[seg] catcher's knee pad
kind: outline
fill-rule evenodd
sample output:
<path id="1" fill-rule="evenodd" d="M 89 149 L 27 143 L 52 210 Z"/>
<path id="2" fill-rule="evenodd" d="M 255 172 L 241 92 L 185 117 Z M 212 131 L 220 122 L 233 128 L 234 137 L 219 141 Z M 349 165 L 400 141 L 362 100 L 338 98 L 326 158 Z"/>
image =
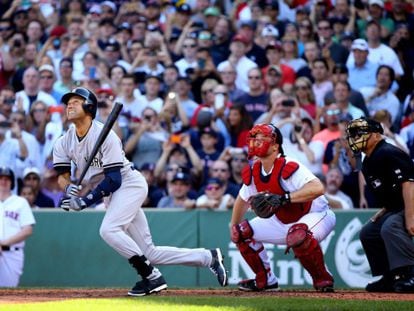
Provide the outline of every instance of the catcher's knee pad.
<path id="1" fill-rule="evenodd" d="M 299 248 L 306 247 L 308 246 L 303 244 L 313 237 L 312 233 L 309 229 L 307 225 L 303 223 L 299 223 L 291 226 L 288 231 L 286 239 L 286 243 L 289 249 L 290 248 Z"/>
<path id="2" fill-rule="evenodd" d="M 253 236 L 253 230 L 248 220 L 243 220 L 242 222 L 233 226 L 232 229 L 231 238 L 234 243 L 238 244 L 238 243 L 250 240 Z"/>

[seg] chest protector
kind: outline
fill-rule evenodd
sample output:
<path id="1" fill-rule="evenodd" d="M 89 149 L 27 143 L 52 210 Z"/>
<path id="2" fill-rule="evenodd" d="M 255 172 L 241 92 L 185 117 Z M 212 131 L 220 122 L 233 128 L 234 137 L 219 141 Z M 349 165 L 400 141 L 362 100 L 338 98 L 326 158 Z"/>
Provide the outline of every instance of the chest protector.
<path id="1" fill-rule="evenodd" d="M 266 191 L 275 194 L 282 195 L 287 192 L 282 187 L 280 183 L 281 178 L 283 179 L 287 179 L 293 175 L 300 166 L 295 162 L 286 162 L 285 157 L 280 157 L 275 160 L 273 170 L 270 175 L 265 177 L 261 175 L 261 161 L 256 161 L 251 168 L 248 164 L 243 170 L 242 175 L 244 184 L 250 185 L 253 181 L 258 192 Z M 286 224 L 298 221 L 301 217 L 309 212 L 312 201 L 299 203 L 289 203 L 277 209 L 275 213 L 276 216 L 281 222 Z"/>

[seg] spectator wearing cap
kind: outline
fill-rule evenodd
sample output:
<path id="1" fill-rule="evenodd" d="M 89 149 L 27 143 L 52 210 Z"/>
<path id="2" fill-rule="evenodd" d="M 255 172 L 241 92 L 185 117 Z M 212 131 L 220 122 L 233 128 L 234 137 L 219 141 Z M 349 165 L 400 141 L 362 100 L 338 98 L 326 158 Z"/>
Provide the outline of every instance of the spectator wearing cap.
<path id="1" fill-rule="evenodd" d="M 117 7 L 115 3 L 111 1 L 104 1 L 100 3 L 101 9 L 101 18 L 106 19 L 104 18 L 108 18 L 114 20 L 116 16 L 117 12 Z"/>
<path id="2" fill-rule="evenodd" d="M 167 195 L 165 190 L 158 186 L 154 174 L 155 164 L 151 163 L 145 163 L 138 169 L 142 174 L 146 180 L 148 185 L 148 194 L 142 206 L 148 208 L 153 208 L 157 207 L 158 203 L 161 199 Z"/>
<path id="3" fill-rule="evenodd" d="M 230 194 L 233 198 L 237 197 L 238 192 L 240 188 L 240 186 L 230 181 L 231 175 L 230 168 L 231 170 L 231 168 L 228 162 L 219 159 L 219 160 L 214 161 L 211 167 L 209 175 L 209 178 L 213 178 L 217 179 L 221 182 L 222 186 L 225 190 L 224 191 L 225 194 Z M 205 183 L 206 184 L 208 180 L 208 178 L 206 178 Z M 201 190 L 204 191 L 204 189 Z"/>
<path id="4" fill-rule="evenodd" d="M 204 29 L 211 31 L 213 30 L 215 25 L 219 19 L 221 12 L 219 8 L 215 6 L 209 6 L 209 7 L 205 9 L 203 13 L 204 15 L 205 27 Z"/>
<path id="5" fill-rule="evenodd" d="M 23 177 L 23 185 L 32 187 L 35 193 L 36 198 L 34 204 L 41 208 L 51 208 L 55 207 L 53 199 L 52 199 L 46 195 L 45 195 L 41 189 L 41 175 L 40 170 L 36 167 L 28 167 L 24 170 Z"/>
<path id="6" fill-rule="evenodd" d="M 12 129 L 11 126 L 11 122 L 7 121 L 2 116 L 0 123 L 0 165 L 6 167 L 11 168 L 15 173 L 16 171 L 16 163 L 17 159 L 24 160 L 28 157 L 28 150 L 26 145 L 21 135 L 20 130 L 16 128 Z M 10 131 L 11 135 L 8 134 Z M 18 177 L 16 173 L 16 177 Z"/>
<path id="7" fill-rule="evenodd" d="M 201 49 L 202 48 L 208 49 L 211 54 L 213 51 L 212 46 L 213 48 L 213 36 L 211 32 L 207 30 L 202 30 L 198 33 L 197 38 L 198 45 Z"/>
<path id="8" fill-rule="evenodd" d="M 363 39 L 357 39 L 353 41 L 351 48 L 354 61 L 347 62 L 347 66 L 349 74 L 348 81 L 353 89 L 360 91 L 361 88 L 364 87 L 374 86 L 376 84 L 375 77 L 376 72 L 378 68 L 378 64 L 373 62 L 368 59 L 369 50 L 368 43 Z"/>
<path id="9" fill-rule="evenodd" d="M 178 68 L 173 64 L 171 64 L 166 66 L 162 75 L 163 84 L 162 87 L 162 94 L 166 94 L 171 91 L 174 91 L 174 87 L 176 83 L 179 76 L 180 78 Z M 190 96 L 190 93 L 186 95 Z"/>
<path id="10" fill-rule="evenodd" d="M 170 191 L 168 196 L 165 196 L 158 202 L 157 207 L 160 208 L 178 208 L 193 209 L 195 206 L 195 200 L 189 198 L 189 193 L 191 189 L 191 182 L 190 177 L 188 174 L 181 172 L 177 172 L 173 177 L 170 186 Z"/>
<path id="11" fill-rule="evenodd" d="M 260 47 L 264 49 L 270 44 L 278 40 L 279 34 L 279 33 L 276 27 L 271 24 L 266 24 L 263 28 L 260 33 L 260 35 L 257 39 L 256 41 Z"/>
<path id="12" fill-rule="evenodd" d="M 228 63 L 225 65 L 220 67 L 219 73 L 222 83 L 226 86 L 228 94 L 228 97 L 231 102 L 236 102 L 241 96 L 245 94 L 245 92 L 238 88 L 237 87 L 235 83 L 237 75 L 236 69 L 232 64 Z"/>
<path id="13" fill-rule="evenodd" d="M 44 92 L 50 95 L 54 98 L 57 103 L 60 103 L 60 101 L 64 93 L 59 92 L 55 89 L 54 88 L 54 84 L 56 80 L 55 70 L 53 66 L 48 64 L 43 64 L 45 65 L 40 66 L 39 71 L 40 76 L 39 85 L 39 89 Z"/>
<path id="14" fill-rule="evenodd" d="M 275 41 L 267 45 L 265 49 L 266 55 L 269 65 L 263 69 L 263 72 L 266 76 L 270 68 L 274 68 L 274 71 L 278 71 L 281 79 L 279 81 L 278 87 L 283 87 L 287 85 L 293 85 L 296 78 L 296 74 L 292 67 L 286 64 L 282 63 L 283 51 L 282 47 L 280 43 Z"/>
<path id="15" fill-rule="evenodd" d="M 196 102 L 190 98 L 191 90 L 191 79 L 186 77 L 178 76 L 173 87 L 173 90 L 175 95 L 175 99 L 178 105 L 182 107 L 189 121 L 193 116 L 198 106 Z"/>
<path id="16" fill-rule="evenodd" d="M 147 19 L 147 29 L 150 30 L 158 30 L 162 29 L 160 20 L 161 14 L 161 6 L 159 0 L 148 0 L 146 3 L 144 11 L 144 15 Z"/>
<path id="17" fill-rule="evenodd" d="M 222 182 L 217 178 L 209 178 L 204 189 L 204 193 L 197 199 L 195 204 L 197 208 L 203 209 L 218 210 L 228 210 L 232 208 L 234 203 L 234 197 L 229 194 L 225 194 L 225 188 Z"/>
<path id="18" fill-rule="evenodd" d="M 217 149 L 218 134 L 215 130 L 210 127 L 204 127 L 199 133 L 199 137 L 201 144 L 201 148 L 196 150 L 197 153 L 202 163 L 203 167 L 203 176 L 208 176 L 209 170 L 213 162 L 219 158 L 221 151 Z"/>
<path id="19" fill-rule="evenodd" d="M 401 63 L 396 53 L 393 49 L 386 45 L 381 42 L 381 25 L 374 21 L 367 22 L 366 34 L 368 46 L 368 60 L 379 65 L 387 65 L 393 68 L 397 80 L 404 75 L 404 71 L 402 67 Z M 352 64 L 353 58 L 352 54 L 348 59 L 347 64 Z"/>
<path id="20" fill-rule="evenodd" d="M 345 64 L 349 55 L 349 51 L 345 47 L 340 44 L 333 41 L 333 35 L 334 35 L 331 23 L 328 19 L 323 18 L 318 21 L 317 26 L 317 34 L 319 38 L 319 44 L 321 48 L 322 56 L 326 58 L 330 58 L 334 63 L 338 63 Z"/>
<path id="21" fill-rule="evenodd" d="M 132 31 L 132 35 L 131 40 L 135 40 L 137 41 L 144 42 L 145 37 L 147 29 L 147 19 L 143 16 L 139 15 L 135 22 L 133 23 L 131 23 Z"/>
<path id="22" fill-rule="evenodd" d="M 348 82 L 348 70 L 346 66 L 342 64 L 336 64 L 334 68 L 331 76 L 331 80 L 335 86 L 339 82 Z M 364 98 L 360 92 L 351 88 L 348 100 L 349 100 L 349 103 L 363 111 L 365 115 L 368 115 L 368 111 L 365 102 Z M 334 90 L 327 92 L 324 99 L 325 103 L 330 102 L 335 102 L 334 94 Z"/>
<path id="23" fill-rule="evenodd" d="M 3 14 L 2 18 L 10 18 L 12 22 L 13 27 L 14 27 L 16 32 L 24 33 L 27 28 L 27 25 L 29 21 L 28 9 L 22 8 L 19 4 L 19 2 L 15 1 L 17 2 L 13 2 L 8 11 L 7 11 Z"/>
<path id="24" fill-rule="evenodd" d="M 44 102 L 49 106 L 57 105 L 56 100 L 50 95 L 45 92 L 40 90 L 39 85 L 40 75 L 38 71 L 35 67 L 32 66 L 27 68 L 24 72 L 23 77 L 23 81 L 24 89 L 16 93 L 16 109 L 22 110 L 26 113 L 29 113 L 32 103 L 37 100 L 40 100 Z"/>
<path id="25" fill-rule="evenodd" d="M 369 21 L 376 21 L 381 27 L 381 36 L 382 40 L 387 40 L 394 31 L 395 29 L 395 23 L 392 18 L 391 18 L 385 14 L 384 4 L 384 0 L 369 0 L 367 10 L 368 10 L 366 18 L 358 18 L 356 21 L 357 32 L 360 38 L 366 39 L 366 32 L 367 26 Z"/>
<path id="26" fill-rule="evenodd" d="M 175 13 L 170 16 L 166 21 L 165 34 L 164 32 L 165 36 L 169 41 L 172 37 L 177 38 L 181 36 L 183 32 L 188 33 L 189 29 L 192 25 L 193 21 L 191 20 L 192 10 L 189 4 L 185 3 L 177 2 L 175 8 Z"/>
<path id="27" fill-rule="evenodd" d="M 391 88 L 395 80 L 395 74 L 393 70 L 390 66 L 384 65 L 380 65 L 377 70 L 375 75 L 376 81 L 375 86 L 365 87 L 359 89 L 364 97 L 366 104 L 370 116 L 374 115 L 376 111 L 380 110 L 385 109 L 391 114 L 393 126 L 397 129 L 401 128 L 400 127 L 401 121 L 401 104 L 399 100 L 392 91 Z"/>
<path id="28" fill-rule="evenodd" d="M 198 47 L 196 38 L 186 37 L 188 38 L 183 39 L 182 50 L 183 57 L 178 60 L 174 63 L 177 68 L 178 68 L 180 76 L 188 76 L 188 74 L 187 70 L 191 68 L 195 69 L 198 65 L 197 58 L 197 51 Z M 177 44 L 176 48 L 178 46 L 178 42 Z"/>
<path id="29" fill-rule="evenodd" d="M 239 23 L 238 34 L 242 35 L 245 39 L 246 44 L 245 51 L 245 55 L 251 60 L 256 63 L 258 67 L 263 68 L 268 65 L 267 59 L 266 58 L 264 49 L 262 48 L 254 42 L 255 36 L 256 26 L 256 22 L 251 20 L 249 21 L 246 20 Z"/>
<path id="30" fill-rule="evenodd" d="M 127 62 L 121 58 L 121 46 L 119 42 L 114 39 L 110 39 L 106 44 L 104 50 L 104 55 L 105 59 L 109 66 L 112 66 L 116 64 L 122 66 L 127 72 L 131 70 L 131 65 Z"/>
<path id="31" fill-rule="evenodd" d="M 109 18 L 104 18 L 100 20 L 98 30 L 98 38 L 97 42 L 99 47 L 103 50 L 105 50 L 106 45 L 110 42 L 110 40 L 115 34 L 117 30 L 117 28 L 115 24 L 114 23 L 113 19 Z"/>
<path id="32" fill-rule="evenodd" d="M 53 86 L 53 87 L 57 92 L 65 94 L 65 93 L 69 92 L 74 88 L 75 84 L 75 82 L 73 78 L 73 63 L 72 59 L 68 57 L 65 57 L 60 60 L 59 65 L 59 74 Z"/>
<path id="33" fill-rule="evenodd" d="M 264 113 L 268 110 L 268 93 L 265 91 L 263 75 L 260 68 L 253 68 L 248 71 L 248 79 L 249 91 L 244 95 L 238 99 L 239 102 L 244 103 L 246 109 L 251 116 L 254 122 Z"/>
<path id="34" fill-rule="evenodd" d="M 227 60 L 220 63 L 217 67 L 218 71 L 222 71 L 224 67 L 228 66 L 230 64 L 235 67 L 237 75 L 236 76 L 235 84 L 237 88 L 245 92 L 249 92 L 248 79 L 248 72 L 250 69 L 258 67 L 256 63 L 249 59 L 246 55 L 247 47 L 249 43 L 245 37 L 241 34 L 237 34 L 233 36 L 230 46 L 230 54 Z"/>

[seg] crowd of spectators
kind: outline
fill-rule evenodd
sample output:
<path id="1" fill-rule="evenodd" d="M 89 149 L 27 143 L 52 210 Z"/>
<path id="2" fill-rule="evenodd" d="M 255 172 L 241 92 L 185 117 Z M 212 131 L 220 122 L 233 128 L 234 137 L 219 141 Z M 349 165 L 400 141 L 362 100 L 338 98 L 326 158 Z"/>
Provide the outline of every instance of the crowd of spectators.
<path id="1" fill-rule="evenodd" d="M 386 139 L 414 157 L 414 37 L 414 3 L 410 0 L 181 0 L 105 1 L 54 0 L 0 0 L 0 165 L 12 168 L 17 178 L 19 194 L 26 197 L 33 208 L 57 206 L 61 192 L 56 187 L 56 174 L 52 167 L 52 150 L 54 141 L 69 127 L 60 97 L 78 85 L 94 90 L 99 98 L 97 120 L 105 121 L 115 100 L 123 104 L 123 110 L 114 129 L 121 139 L 127 156 L 145 176 L 149 185 L 149 194 L 144 206 L 225 209 L 230 209 L 241 185 L 241 170 L 249 161 L 246 150 L 246 137 L 253 124 L 271 122 L 281 130 L 284 140 L 283 148 L 289 156 L 295 157 L 326 182 L 327 195 L 333 207 L 346 209 L 354 207 L 372 207 L 369 194 L 364 190 L 362 177 L 355 171 L 359 164 L 347 145 L 344 128 L 349 120 L 363 116 L 375 118 L 383 124 Z"/>

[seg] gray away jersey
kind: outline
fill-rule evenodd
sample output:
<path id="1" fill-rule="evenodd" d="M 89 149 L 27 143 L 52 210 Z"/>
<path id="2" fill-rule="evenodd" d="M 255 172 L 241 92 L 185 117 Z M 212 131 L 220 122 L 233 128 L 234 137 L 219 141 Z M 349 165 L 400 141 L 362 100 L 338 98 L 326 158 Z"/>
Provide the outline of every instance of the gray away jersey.
<path id="1" fill-rule="evenodd" d="M 80 142 L 76 134 L 76 130 L 74 126 L 70 126 L 66 134 L 59 138 L 56 142 L 53 149 L 53 162 L 54 168 L 65 168 L 69 170 L 74 169 L 76 179 L 78 179 L 85 166 L 91 152 L 103 128 L 103 124 L 93 119 L 90 129 L 84 138 Z M 83 183 L 94 187 L 104 178 L 104 169 L 115 167 L 121 167 L 121 175 L 124 176 L 127 171 L 131 169 L 131 165 L 130 160 L 126 159 L 125 154 L 122 148 L 122 142 L 112 129 L 95 156 L 85 176 Z"/>

